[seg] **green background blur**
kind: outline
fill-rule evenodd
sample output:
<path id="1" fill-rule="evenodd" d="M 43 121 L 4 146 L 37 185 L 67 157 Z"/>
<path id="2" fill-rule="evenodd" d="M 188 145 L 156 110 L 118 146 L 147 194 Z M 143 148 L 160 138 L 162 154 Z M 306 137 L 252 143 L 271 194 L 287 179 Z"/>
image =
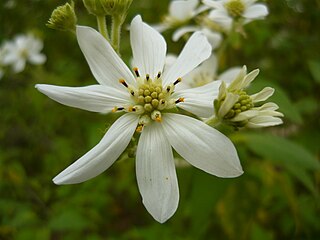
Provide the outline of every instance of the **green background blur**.
<path id="1" fill-rule="evenodd" d="M 320 93 L 320 0 L 296 0 L 266 1 L 271 14 L 263 21 L 256 21 L 246 26 L 247 38 L 235 38 L 226 50 L 220 71 L 232 66 L 246 64 L 249 70 L 260 68 L 261 72 L 251 89 L 257 91 L 268 85 L 277 88 L 272 100 L 280 105 L 280 109 L 285 115 L 284 124 L 278 127 L 252 131 L 244 130 L 228 135 L 236 145 L 245 173 L 236 179 L 222 179 L 212 176 L 192 167 L 177 169 L 180 191 L 180 204 L 176 213 L 166 224 L 159 224 L 149 215 L 142 204 L 135 179 L 134 158 L 116 162 L 110 169 L 92 180 L 81 184 L 65 186 L 56 186 L 50 181 L 53 177 L 93 147 L 102 137 L 106 128 L 112 123 L 112 117 L 62 106 L 36 91 L 34 85 L 38 83 L 72 86 L 83 86 L 96 83 L 73 35 L 48 29 L 45 24 L 54 8 L 65 3 L 61 0 L 16 0 L 13 8 L 8 8 L 7 0 L 1 0 L 0 13 L 0 44 L 20 33 L 32 32 L 44 40 L 44 52 L 48 59 L 44 66 L 28 65 L 24 72 L 17 74 L 8 73 L 0 82 L 0 239 L 147 239 L 249 239 L 258 240 L 281 239 L 320 239 L 319 160 L 320 132 L 319 128 L 320 110 L 319 105 Z M 168 1 L 134 0 L 127 19 L 127 25 L 136 14 L 140 14 L 147 23 L 156 23 L 167 11 Z M 94 17 L 88 14 L 79 0 L 76 3 L 79 24 L 96 27 Z M 128 31 L 122 33 L 121 54 L 128 63 L 131 55 Z M 171 32 L 165 34 L 170 52 L 177 53 L 182 49 L 183 42 L 174 43 L 170 40 Z"/>

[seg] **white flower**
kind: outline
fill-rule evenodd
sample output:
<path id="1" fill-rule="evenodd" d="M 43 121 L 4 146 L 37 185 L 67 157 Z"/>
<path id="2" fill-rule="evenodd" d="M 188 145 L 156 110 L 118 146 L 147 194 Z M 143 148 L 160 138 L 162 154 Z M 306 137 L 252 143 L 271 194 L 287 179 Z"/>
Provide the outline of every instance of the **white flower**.
<path id="1" fill-rule="evenodd" d="M 212 107 L 212 89 L 210 85 L 204 87 L 173 92 L 176 84 L 180 82 L 181 78 L 203 61 L 208 58 L 211 52 L 211 47 L 202 33 L 194 33 L 185 46 L 175 64 L 167 71 L 162 72 L 164 65 L 166 53 L 166 42 L 160 34 L 142 21 L 140 15 L 133 19 L 130 29 L 130 38 L 135 66 L 135 77 L 102 35 L 90 27 L 77 26 L 77 40 L 92 72 L 99 84 L 83 87 L 66 87 L 47 85 L 35 85 L 38 90 L 55 100 L 63 104 L 95 112 L 112 112 L 121 111 L 125 112 L 110 128 L 100 142 L 91 150 L 59 174 L 52 180 L 57 184 L 73 184 L 82 182 L 92 178 L 103 172 L 113 164 L 128 145 L 135 131 L 141 132 L 136 155 L 136 171 L 138 186 L 143 199 L 143 203 L 150 214 L 159 222 L 164 222 L 172 216 L 177 209 L 179 198 L 179 191 L 173 156 L 172 147 L 185 159 L 194 166 L 219 177 L 235 177 L 242 174 L 242 169 L 235 149 L 231 141 L 221 133 L 202 122 L 190 117 L 174 113 L 167 113 L 168 109 L 178 106 L 199 116 L 207 116 Z"/>
<path id="2" fill-rule="evenodd" d="M 162 32 L 168 29 L 173 28 L 177 28 L 173 36 L 173 40 L 176 41 L 186 32 L 184 32 L 181 36 L 179 32 L 180 31 L 180 27 L 186 24 L 196 16 L 202 12 L 208 9 L 208 7 L 204 5 L 199 5 L 199 0 L 174 0 L 170 2 L 169 7 L 169 14 L 165 16 L 162 23 L 153 26 L 154 28 L 160 32 Z M 187 31 L 188 32 L 193 32 L 199 30 L 198 28 L 197 30 Z M 192 27 L 190 28 L 194 28 L 194 26 L 187 26 L 187 28 Z M 180 35 L 178 38 L 174 35 L 176 34 Z M 185 27 L 182 27 L 182 31 L 184 31 L 183 28 Z"/>
<path id="3" fill-rule="evenodd" d="M 223 72 L 219 76 L 217 73 L 218 68 L 216 55 L 212 54 L 209 58 L 184 77 L 182 82 L 177 87 L 177 89 L 193 88 L 202 86 L 211 82 L 216 81 L 215 86 L 217 86 L 215 92 L 218 93 L 218 88 L 223 80 L 227 85 L 233 81 L 242 69 L 241 67 L 234 67 L 230 68 Z M 166 59 L 166 68 L 170 68 L 176 60 L 176 56 L 169 54 Z"/>
<path id="4" fill-rule="evenodd" d="M 215 112 L 215 117 L 211 118 L 208 122 L 216 122 L 217 119 L 223 122 L 233 126 L 236 128 L 244 127 L 253 128 L 258 128 L 278 125 L 283 123 L 280 117 L 283 117 L 283 113 L 275 111 L 279 108 L 275 103 L 270 102 L 256 106 L 261 102 L 266 100 L 274 94 L 274 89 L 270 87 L 266 87 L 258 93 L 249 96 L 245 90 L 258 74 L 260 70 L 256 69 L 248 74 L 245 65 L 242 70 L 238 75 L 231 83 L 228 87 L 223 81 L 220 87 L 218 95 L 214 102 Z"/>
<path id="5" fill-rule="evenodd" d="M 31 63 L 36 65 L 43 64 L 46 60 L 46 56 L 39 52 L 43 49 L 43 44 L 41 40 L 31 35 L 19 35 L 12 41 L 7 43 L 5 49 L 5 54 L 2 61 L 4 65 L 11 65 L 15 73 L 22 72 L 24 69 L 27 61 Z"/>
<path id="6" fill-rule="evenodd" d="M 221 34 L 213 31 L 208 28 L 204 27 L 196 26 L 186 26 L 178 29 L 173 33 L 172 39 L 173 41 L 177 41 L 183 36 L 187 33 L 191 33 L 197 31 L 201 31 L 207 38 L 213 49 L 217 48 L 220 44 L 222 40 L 222 38 Z"/>
<path id="7" fill-rule="evenodd" d="M 257 19 L 263 19 L 267 14 L 268 16 L 268 11 L 267 7 L 263 4 L 258 4 L 254 3 L 258 0 L 215 0 L 217 1 L 209 0 L 203 0 L 203 3 L 209 7 L 214 8 L 209 14 L 210 19 L 215 22 L 228 31 L 230 30 L 232 26 L 234 21 L 240 19 L 244 19 L 243 25 Z"/>

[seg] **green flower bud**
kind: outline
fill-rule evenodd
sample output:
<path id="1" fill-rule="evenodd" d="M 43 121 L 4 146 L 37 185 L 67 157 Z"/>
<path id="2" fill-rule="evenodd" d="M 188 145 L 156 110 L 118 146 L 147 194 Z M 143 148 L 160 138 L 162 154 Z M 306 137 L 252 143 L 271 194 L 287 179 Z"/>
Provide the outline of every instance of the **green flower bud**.
<path id="1" fill-rule="evenodd" d="M 124 21 L 124 19 L 126 16 L 129 8 L 133 0 L 100 0 L 102 5 L 104 9 L 107 13 L 108 15 L 121 17 Z"/>
<path id="2" fill-rule="evenodd" d="M 53 11 L 51 16 L 46 26 L 53 29 L 64 31 L 75 31 L 77 20 L 77 18 L 74 9 L 74 3 L 75 2 L 71 1 L 71 4 L 67 3 L 64 5 L 58 7 Z"/>
<path id="3" fill-rule="evenodd" d="M 101 0 L 83 0 L 84 5 L 90 14 L 92 14 L 96 16 L 104 16 L 109 15 L 105 10 L 102 5 L 101 2 Z"/>

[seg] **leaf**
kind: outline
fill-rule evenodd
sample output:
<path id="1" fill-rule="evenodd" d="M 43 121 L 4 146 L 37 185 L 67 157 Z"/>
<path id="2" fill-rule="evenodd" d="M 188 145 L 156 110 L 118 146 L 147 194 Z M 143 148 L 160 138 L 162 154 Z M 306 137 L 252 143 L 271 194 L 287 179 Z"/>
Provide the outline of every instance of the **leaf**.
<path id="1" fill-rule="evenodd" d="M 309 61 L 308 62 L 309 69 L 314 79 L 319 83 L 320 83 L 320 61 L 311 60 Z"/>
<path id="2" fill-rule="evenodd" d="M 250 133 L 244 135 L 245 142 L 247 143 L 250 150 L 263 158 L 283 167 L 294 176 L 308 189 L 316 195 L 316 190 L 312 178 L 309 173 L 310 170 L 316 171 L 320 169 L 320 164 L 318 160 L 309 152 L 303 147 L 294 142 L 284 138 L 275 136 L 268 134 L 254 134 Z"/>

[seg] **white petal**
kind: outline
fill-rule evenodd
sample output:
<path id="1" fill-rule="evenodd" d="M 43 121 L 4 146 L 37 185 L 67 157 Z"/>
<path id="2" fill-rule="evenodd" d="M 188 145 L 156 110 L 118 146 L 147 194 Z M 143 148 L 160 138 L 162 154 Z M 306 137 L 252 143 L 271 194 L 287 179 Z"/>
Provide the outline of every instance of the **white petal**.
<path id="1" fill-rule="evenodd" d="M 211 117 L 214 111 L 213 106 L 213 100 L 218 97 L 219 87 L 221 83 L 220 81 L 215 81 L 200 87 L 194 88 L 190 88 L 182 90 L 176 91 L 172 96 L 172 98 L 177 99 L 181 97 L 184 98 L 184 102 L 179 103 L 177 106 L 198 116 L 199 117 L 206 118 Z"/>
<path id="2" fill-rule="evenodd" d="M 166 85 L 172 83 L 179 78 L 184 76 L 191 71 L 210 56 L 212 48 L 204 34 L 200 32 L 195 32 L 189 39 L 179 56 L 177 60 L 174 64 L 169 70 L 169 71 L 164 73 L 163 78 L 163 84 Z"/>
<path id="3" fill-rule="evenodd" d="M 119 79 L 123 79 L 129 84 L 135 84 L 135 79 L 132 73 L 121 59 L 116 53 L 113 49 L 109 43 L 102 35 L 92 28 L 83 26 L 77 26 L 77 39 L 80 47 L 88 63 L 92 73 L 96 79 L 100 84 L 114 87 L 120 89 L 124 90 L 124 86 L 119 83 Z"/>
<path id="4" fill-rule="evenodd" d="M 250 96 L 251 98 L 254 103 L 257 102 L 263 101 L 267 100 L 270 96 L 272 96 L 275 90 L 273 88 L 269 87 L 265 87 L 264 89 L 259 92 L 255 94 Z"/>
<path id="5" fill-rule="evenodd" d="M 143 199 L 143 203 L 150 214 L 158 221 L 162 223 L 169 219 L 174 213 L 178 207 L 179 195 L 179 191 L 173 156 L 171 147 L 163 132 L 159 123 L 154 123 L 145 127 L 140 137 L 137 150 L 136 163 L 136 170 L 138 186 Z"/>
<path id="6" fill-rule="evenodd" d="M 244 77 L 242 84 L 240 88 L 247 88 L 250 84 L 256 77 L 259 73 L 259 69 L 256 69 L 252 71 Z"/>
<path id="7" fill-rule="evenodd" d="M 202 2 L 206 5 L 212 8 L 217 9 L 223 9 L 223 7 L 222 2 L 224 1 L 220 1 L 214 0 L 216 1 L 208 0 L 203 0 Z"/>
<path id="8" fill-rule="evenodd" d="M 243 17 L 251 19 L 262 18 L 268 15 L 268 9 L 265 5 L 261 4 L 255 4 L 251 6 L 243 13 Z"/>
<path id="9" fill-rule="evenodd" d="M 133 134 L 138 123 L 138 115 L 128 113 L 120 117 L 110 128 L 102 139 L 96 146 L 83 156 L 59 174 L 52 180 L 56 184 L 74 184 L 86 181 L 100 174 L 112 165 L 117 159 L 120 155 L 125 149 L 129 143 Z"/>
<path id="10" fill-rule="evenodd" d="M 233 67 L 231 68 L 230 68 L 219 75 L 218 79 L 222 80 L 223 81 L 226 83 L 231 83 L 238 75 L 242 69 L 241 67 Z"/>
<path id="11" fill-rule="evenodd" d="M 247 120 L 251 118 L 259 115 L 259 111 L 257 110 L 247 110 L 249 111 L 245 111 L 238 114 L 231 120 L 234 121 L 242 121 Z"/>
<path id="12" fill-rule="evenodd" d="M 28 59 L 30 63 L 37 65 L 42 64 L 46 61 L 46 56 L 43 54 L 32 54 Z"/>
<path id="13" fill-rule="evenodd" d="M 269 110 L 274 111 L 280 108 L 279 107 L 277 104 L 276 104 L 272 102 L 267 102 L 269 103 L 266 103 L 256 109 L 261 110 Z"/>
<path id="14" fill-rule="evenodd" d="M 210 19 L 218 24 L 223 28 L 228 31 L 231 29 L 233 20 L 228 14 L 225 9 L 215 9 L 217 10 L 212 10 L 209 14 L 209 19 Z"/>
<path id="15" fill-rule="evenodd" d="M 181 21 L 185 21 L 189 19 L 193 16 L 193 12 L 198 4 L 198 0 L 175 0 L 177 1 L 172 1 L 169 6 L 169 15 Z"/>
<path id="16" fill-rule="evenodd" d="M 67 87 L 50 85 L 42 84 L 37 84 L 35 87 L 41 92 L 49 97 L 54 100 L 60 103 L 68 106 L 82 109 L 95 112 L 99 112 L 106 113 L 110 111 L 115 107 L 124 107 L 130 103 L 130 98 L 129 94 L 115 88 L 102 85 L 94 85 L 83 87 Z"/>
<path id="17" fill-rule="evenodd" d="M 152 78 L 156 77 L 159 71 L 162 72 L 164 65 L 165 61 L 166 49 L 166 43 L 164 39 L 159 32 L 152 28 L 148 25 L 144 23 L 139 15 L 132 20 L 130 30 L 130 39 L 133 55 L 134 63 L 139 70 L 141 76 L 144 77 L 147 73 Z"/>
<path id="18" fill-rule="evenodd" d="M 18 73 L 23 71 L 25 67 L 26 63 L 25 59 L 21 58 L 22 59 L 17 59 L 16 62 L 14 62 L 12 66 L 14 73 Z"/>
<path id="19" fill-rule="evenodd" d="M 177 41 L 184 35 L 187 33 L 194 32 L 199 30 L 201 29 L 197 26 L 187 26 L 179 28 L 175 31 L 174 32 L 172 36 L 172 40 L 176 42 Z"/>
<path id="20" fill-rule="evenodd" d="M 239 95 L 228 92 L 227 92 L 225 100 L 224 100 L 219 109 L 218 114 L 219 117 L 222 118 L 227 114 L 238 100 L 239 99 Z"/>
<path id="21" fill-rule="evenodd" d="M 200 121 L 190 117 L 178 114 L 164 114 L 162 126 L 170 143 L 177 152 L 179 154 L 191 164 L 196 167 L 204 171 L 219 177 L 237 177 L 243 173 L 236 150 L 232 142 L 225 136 L 213 128 Z"/>
<path id="22" fill-rule="evenodd" d="M 213 31 L 207 28 L 205 28 L 201 30 L 205 35 L 207 38 L 213 49 L 217 48 L 220 44 L 222 40 L 222 37 L 220 33 L 213 32 Z"/>
<path id="23" fill-rule="evenodd" d="M 273 126 L 279 125 L 283 123 L 282 119 L 278 118 L 279 117 L 265 116 L 258 116 L 251 119 L 250 120 L 247 124 L 246 127 L 251 128 L 257 128 Z"/>

